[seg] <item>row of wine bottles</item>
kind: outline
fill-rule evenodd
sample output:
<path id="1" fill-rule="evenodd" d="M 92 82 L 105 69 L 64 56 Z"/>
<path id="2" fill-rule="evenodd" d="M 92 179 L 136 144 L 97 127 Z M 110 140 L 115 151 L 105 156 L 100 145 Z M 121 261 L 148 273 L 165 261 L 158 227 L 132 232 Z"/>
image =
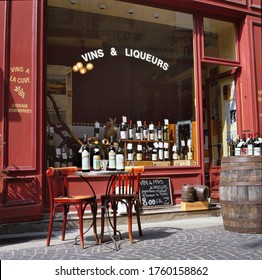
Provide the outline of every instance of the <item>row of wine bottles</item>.
<path id="1" fill-rule="evenodd" d="M 47 159 L 47 167 L 52 166 L 56 168 L 63 167 L 72 166 L 74 165 L 76 160 L 75 159 L 73 154 L 73 150 L 70 148 L 71 149 L 61 148 L 56 148 L 53 146 L 49 146 L 48 150 Z"/>
<path id="2" fill-rule="evenodd" d="M 147 124 L 147 121 L 137 121 L 136 124 L 131 120 L 130 119 L 128 124 L 127 119 L 124 115 L 122 118 L 122 122 L 119 129 L 119 137 L 117 137 L 121 140 L 139 140 L 162 141 L 166 141 L 171 140 L 170 138 L 170 134 L 168 128 L 169 123 L 168 119 L 164 119 L 164 122 L 162 126 L 161 121 L 158 121 L 157 125 L 152 122 L 149 124 Z M 100 124 L 99 122 L 95 122 L 94 129 L 94 137 L 101 138 L 100 131 Z"/>
<path id="3" fill-rule="evenodd" d="M 126 161 L 132 162 L 135 161 L 159 161 L 182 160 L 186 159 L 190 160 L 193 159 L 192 146 L 190 138 L 187 142 L 187 145 L 182 143 L 180 151 L 178 151 L 175 143 L 172 148 L 169 146 L 171 143 L 159 141 L 160 142 L 149 143 L 153 145 L 152 146 L 147 142 L 143 142 L 139 141 L 136 143 L 127 141 L 126 142 L 119 140 L 119 142 L 114 142 L 111 136 L 109 148 L 106 155 L 102 155 L 98 145 L 98 141 L 95 141 L 95 146 L 91 149 L 89 144 L 87 140 L 88 138 L 86 134 L 84 136 L 84 143 L 82 147 L 82 170 L 86 172 L 90 171 L 92 166 L 94 171 L 98 171 L 102 169 L 101 162 L 102 159 L 108 158 L 108 170 L 124 170 Z M 125 145 L 125 149 L 123 149 L 123 145 Z"/>
<path id="4" fill-rule="evenodd" d="M 228 156 L 261 156 L 262 154 L 262 137 L 259 137 L 258 133 L 256 133 L 254 139 L 252 134 L 250 133 L 249 133 L 247 138 L 246 139 L 246 134 L 243 134 L 241 139 L 238 135 L 236 141 L 230 138 L 227 144 L 228 149 L 227 152 Z"/>
<path id="5" fill-rule="evenodd" d="M 117 148 L 116 148 L 113 141 L 113 137 L 111 135 L 110 143 L 108 151 L 108 170 L 113 171 L 115 170 L 122 171 L 125 169 L 125 161 L 124 152 L 120 144 Z M 89 144 L 87 140 L 88 138 L 86 134 L 84 136 L 84 142 L 82 148 L 82 171 L 85 172 L 89 172 L 91 169 L 91 153 Z M 98 141 L 95 141 L 95 145 L 92 151 L 92 167 L 94 171 L 100 171 L 102 168 L 101 161 L 103 160 L 102 157 L 101 150 L 99 149 L 99 145 Z"/>
<path id="6" fill-rule="evenodd" d="M 120 127 L 120 140 L 140 140 L 161 141 L 166 141 L 170 140 L 168 126 L 168 121 L 166 118 L 164 121 L 164 125 L 162 126 L 160 121 L 159 120 L 157 125 L 156 127 L 152 121 L 148 126 L 146 121 L 143 122 L 143 126 L 141 121 L 137 121 L 137 125 L 133 125 L 133 124 L 132 120 L 129 120 L 129 125 L 125 124 L 127 123 L 123 121 Z"/>
<path id="7" fill-rule="evenodd" d="M 179 149 L 177 147 L 175 143 L 174 144 L 166 142 L 158 141 L 160 142 L 154 142 L 151 147 L 148 142 L 140 143 L 142 142 L 138 141 L 136 146 L 133 142 L 127 142 L 127 161 L 159 161 L 182 160 L 186 159 L 193 160 L 193 154 L 192 147 L 190 139 L 188 141 L 188 145 L 185 145 L 185 141 L 181 141 L 182 143 Z"/>

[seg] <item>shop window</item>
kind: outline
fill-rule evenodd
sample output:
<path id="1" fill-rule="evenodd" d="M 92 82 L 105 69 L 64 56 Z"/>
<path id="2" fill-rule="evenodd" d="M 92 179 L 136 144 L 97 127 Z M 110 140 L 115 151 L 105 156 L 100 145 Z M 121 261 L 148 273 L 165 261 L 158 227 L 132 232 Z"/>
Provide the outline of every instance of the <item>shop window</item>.
<path id="1" fill-rule="evenodd" d="M 152 123 L 156 126 L 159 121 L 163 127 L 165 119 L 171 126 L 173 143 L 176 143 L 176 123 L 186 121 L 195 124 L 195 103 L 193 43 L 193 16 L 190 14 L 110 0 L 103 1 L 103 6 L 100 1 L 90 1 L 85 5 L 71 5 L 69 1 L 48 0 L 47 33 L 47 94 L 60 102 L 67 102 L 58 106 L 58 110 L 64 108 L 63 118 L 65 122 L 77 138 L 81 139 L 86 132 L 90 137 L 94 136 L 94 125 L 99 123 L 100 130 L 99 134 L 100 140 L 105 137 L 104 128 L 110 117 L 117 130 L 116 139 L 120 137 L 119 127 L 125 115 L 128 124 L 131 119 L 136 128 L 138 121 Z M 63 139 L 57 140 L 55 134 L 55 146 L 66 149 L 71 145 L 69 140 Z M 59 118 L 55 122 L 54 111 L 49 107 L 52 117 L 46 116 L 49 121 L 47 127 L 61 125 Z M 48 83 L 55 84 L 56 91 L 49 91 Z M 85 66 L 91 62 L 93 69 L 86 71 Z M 78 62 L 82 63 L 82 72 L 75 66 Z M 54 77 L 62 77 L 62 81 L 54 81 Z M 58 91 L 61 86 L 67 87 L 62 91 Z M 48 101 L 51 108 L 53 102 Z"/>
<path id="2" fill-rule="evenodd" d="M 236 28 L 234 23 L 213 19 L 208 18 L 204 18 L 204 57 L 211 57 L 223 59 L 228 60 L 235 61 L 237 60 L 236 49 Z"/>

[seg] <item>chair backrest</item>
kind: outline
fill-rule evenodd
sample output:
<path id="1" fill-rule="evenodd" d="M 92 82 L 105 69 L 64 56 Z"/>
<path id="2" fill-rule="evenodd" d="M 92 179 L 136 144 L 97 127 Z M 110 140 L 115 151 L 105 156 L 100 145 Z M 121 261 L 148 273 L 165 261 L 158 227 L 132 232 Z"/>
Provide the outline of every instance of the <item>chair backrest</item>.
<path id="1" fill-rule="evenodd" d="M 71 167 L 67 167 L 57 168 L 49 167 L 47 171 L 46 172 L 49 191 L 50 202 L 52 202 L 55 197 L 66 196 L 68 195 L 68 183 L 67 176 L 77 171 L 77 167 L 73 166 Z"/>
<path id="2" fill-rule="evenodd" d="M 113 180 L 111 188 L 110 192 L 114 194 L 137 194 L 139 193 L 141 172 L 142 174 L 144 171 L 144 167 L 142 166 L 138 166 L 134 167 L 125 169 L 131 173 L 124 174 L 120 174 L 116 176 L 114 182 Z"/>

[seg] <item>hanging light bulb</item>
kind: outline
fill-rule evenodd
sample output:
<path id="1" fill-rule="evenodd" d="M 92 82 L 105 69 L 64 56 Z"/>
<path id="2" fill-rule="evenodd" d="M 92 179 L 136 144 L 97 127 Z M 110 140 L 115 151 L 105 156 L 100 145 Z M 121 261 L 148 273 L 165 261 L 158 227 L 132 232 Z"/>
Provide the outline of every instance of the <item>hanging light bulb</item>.
<path id="1" fill-rule="evenodd" d="M 78 72 L 79 68 L 78 69 L 77 65 L 74 65 L 72 68 L 72 69 L 74 72 Z"/>
<path id="2" fill-rule="evenodd" d="M 85 74 L 87 72 L 86 68 L 82 68 L 78 71 L 82 74 Z"/>
<path id="3" fill-rule="evenodd" d="M 90 69 L 91 71 L 94 67 L 92 63 L 88 63 L 86 66 L 86 69 L 90 71 Z"/>
<path id="4" fill-rule="evenodd" d="M 80 71 L 81 68 L 83 68 L 83 63 L 81 62 L 77 62 L 76 65 Z"/>

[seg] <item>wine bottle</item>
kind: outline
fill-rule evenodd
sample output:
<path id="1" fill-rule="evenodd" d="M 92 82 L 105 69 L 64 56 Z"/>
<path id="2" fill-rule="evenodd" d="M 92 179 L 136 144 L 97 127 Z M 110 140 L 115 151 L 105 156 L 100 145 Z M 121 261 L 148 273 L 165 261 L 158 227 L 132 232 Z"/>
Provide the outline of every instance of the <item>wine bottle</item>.
<path id="1" fill-rule="evenodd" d="M 128 132 L 128 138 L 129 140 L 133 140 L 134 138 L 134 134 L 132 120 L 129 121 Z"/>
<path id="2" fill-rule="evenodd" d="M 150 149 L 147 141 L 146 144 L 144 148 L 144 159 L 145 161 L 149 161 L 150 159 Z"/>
<path id="3" fill-rule="evenodd" d="M 192 160 L 193 158 L 192 147 L 190 146 L 188 146 L 187 158 L 188 160 Z"/>
<path id="4" fill-rule="evenodd" d="M 180 159 L 183 160 L 185 159 L 186 152 L 185 141 L 184 139 L 181 140 L 180 153 Z"/>
<path id="5" fill-rule="evenodd" d="M 68 151 L 68 161 L 67 165 L 70 167 L 73 166 L 73 151 L 71 147 Z"/>
<path id="6" fill-rule="evenodd" d="M 67 167 L 67 163 L 68 159 L 67 153 L 65 148 L 62 148 L 61 157 L 61 167 Z"/>
<path id="7" fill-rule="evenodd" d="M 153 144 L 152 157 L 152 161 L 157 161 L 158 159 L 158 145 L 156 142 Z"/>
<path id="8" fill-rule="evenodd" d="M 49 129 L 48 136 L 48 145 L 50 146 L 54 146 L 54 138 L 53 133 L 49 132 L 51 131 Z M 51 130 L 51 127 L 50 128 Z"/>
<path id="9" fill-rule="evenodd" d="M 137 147 L 136 160 L 138 161 L 142 161 L 143 157 L 142 148 L 142 146 L 140 142 L 139 141 Z"/>
<path id="10" fill-rule="evenodd" d="M 166 141 L 164 144 L 164 159 L 165 161 L 169 161 L 169 145 Z"/>
<path id="11" fill-rule="evenodd" d="M 169 132 L 168 128 L 169 120 L 167 119 L 164 120 L 163 135 L 163 139 L 164 141 L 168 141 L 169 139 Z"/>
<path id="12" fill-rule="evenodd" d="M 141 121 L 137 121 L 136 132 L 135 134 L 136 140 L 142 140 L 142 125 Z"/>
<path id="13" fill-rule="evenodd" d="M 57 168 L 61 167 L 61 150 L 60 148 L 56 148 L 56 154 L 54 163 L 54 167 Z"/>
<path id="14" fill-rule="evenodd" d="M 93 167 L 94 171 L 100 171 L 101 169 L 100 163 L 101 157 L 99 148 L 98 143 L 98 141 L 95 141 L 95 146 L 93 152 Z"/>
<path id="15" fill-rule="evenodd" d="M 168 126 L 166 125 L 164 125 L 163 130 L 163 139 L 164 141 L 168 141 L 169 139 Z"/>
<path id="16" fill-rule="evenodd" d="M 239 134 L 237 137 L 235 148 L 235 156 L 241 156 L 241 151 L 242 141 L 243 143 L 242 139 L 239 138 Z"/>
<path id="17" fill-rule="evenodd" d="M 261 149 L 262 141 L 260 139 L 262 138 L 259 138 L 259 134 L 257 132 L 256 135 L 254 139 L 254 156 L 261 156 Z"/>
<path id="18" fill-rule="evenodd" d="M 159 161 L 163 161 L 164 159 L 164 153 L 163 146 L 163 142 L 159 142 L 158 145 L 159 146 L 158 151 L 158 159 Z"/>
<path id="19" fill-rule="evenodd" d="M 162 141 L 163 137 L 163 135 L 161 123 L 162 122 L 158 121 L 157 130 L 157 139 L 160 141 Z"/>
<path id="20" fill-rule="evenodd" d="M 127 160 L 129 161 L 133 161 L 134 160 L 133 151 L 133 147 L 132 143 L 128 143 L 127 146 Z"/>
<path id="21" fill-rule="evenodd" d="M 228 140 L 227 147 L 227 155 L 230 156 L 235 156 L 235 144 L 233 139 L 232 137 Z"/>
<path id="22" fill-rule="evenodd" d="M 124 154 L 124 152 L 120 142 L 119 141 L 119 146 L 116 153 L 116 170 L 119 171 L 124 171 L 125 169 Z"/>
<path id="23" fill-rule="evenodd" d="M 146 121 L 144 121 L 142 129 L 143 133 L 142 131 L 143 136 L 143 140 L 148 140 L 148 125 L 147 127 Z"/>
<path id="24" fill-rule="evenodd" d="M 187 141 L 187 148 L 188 146 L 187 151 L 187 158 L 188 160 L 192 160 L 193 158 L 193 154 L 192 150 L 193 152 L 192 145 L 192 140 L 189 138 Z"/>
<path id="25" fill-rule="evenodd" d="M 155 134 L 154 136 L 155 132 L 154 129 L 154 125 L 152 121 L 151 124 L 149 126 L 149 140 L 153 141 L 154 139 L 155 141 Z"/>
<path id="26" fill-rule="evenodd" d="M 125 121 L 124 123 L 123 121 L 120 127 L 120 139 L 123 140 L 127 140 L 127 129 Z"/>
<path id="27" fill-rule="evenodd" d="M 108 168 L 111 172 L 112 171 L 116 170 L 116 150 L 114 145 L 113 136 L 110 136 L 110 143 L 108 155 Z"/>
<path id="28" fill-rule="evenodd" d="M 84 137 L 84 140 L 82 148 L 82 171 L 85 172 L 89 172 L 90 170 L 90 153 L 88 141 L 87 139 L 88 139 L 87 135 L 85 133 Z"/>
<path id="29" fill-rule="evenodd" d="M 247 154 L 247 149 L 246 136 L 247 135 L 243 134 L 242 139 L 241 152 L 241 156 L 246 156 Z"/>
<path id="30" fill-rule="evenodd" d="M 247 155 L 249 156 L 253 156 L 254 154 L 254 142 L 252 138 L 252 134 L 250 134 L 248 135 L 247 146 Z"/>
<path id="31" fill-rule="evenodd" d="M 172 148 L 172 153 L 173 151 L 172 158 L 174 160 L 178 160 L 178 157 L 176 144 L 174 144 Z"/>
<path id="32" fill-rule="evenodd" d="M 100 123 L 96 121 L 95 123 L 94 130 L 94 137 L 99 138 L 100 136 Z"/>

